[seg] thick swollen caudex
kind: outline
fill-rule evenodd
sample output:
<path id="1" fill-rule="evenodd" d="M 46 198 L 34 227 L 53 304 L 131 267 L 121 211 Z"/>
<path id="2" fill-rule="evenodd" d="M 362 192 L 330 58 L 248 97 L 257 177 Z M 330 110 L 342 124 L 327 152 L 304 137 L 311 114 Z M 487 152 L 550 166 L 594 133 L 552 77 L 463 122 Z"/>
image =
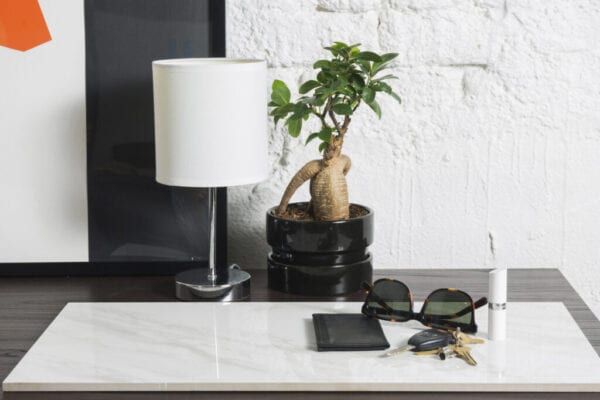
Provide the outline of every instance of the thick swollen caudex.
<path id="1" fill-rule="evenodd" d="M 349 169 L 350 165 L 350 158 L 344 155 L 322 162 L 324 166 L 320 172 L 311 179 L 310 186 L 310 190 L 312 201 L 313 213 L 316 220 L 336 220 L 349 218 L 349 202 L 347 185 L 345 175 Z"/>
<path id="2" fill-rule="evenodd" d="M 291 198 L 296 191 L 302 184 L 308 180 L 313 178 L 321 169 L 321 160 L 312 160 L 302 167 L 294 176 L 291 180 L 286 189 L 282 197 L 278 210 L 278 215 L 283 215 L 286 213 L 288 204 Z"/>
<path id="3" fill-rule="evenodd" d="M 295 175 L 290 182 L 284 193 L 278 211 L 279 215 L 284 215 L 287 210 L 287 206 L 292 196 L 301 185 L 308 180 L 310 180 L 310 188 L 312 209 L 315 220 L 336 220 L 349 218 L 349 205 L 347 185 L 345 176 L 349 170 L 351 165 L 350 158 L 344 155 L 340 155 L 328 160 L 314 160 L 309 162 L 301 169 Z"/>

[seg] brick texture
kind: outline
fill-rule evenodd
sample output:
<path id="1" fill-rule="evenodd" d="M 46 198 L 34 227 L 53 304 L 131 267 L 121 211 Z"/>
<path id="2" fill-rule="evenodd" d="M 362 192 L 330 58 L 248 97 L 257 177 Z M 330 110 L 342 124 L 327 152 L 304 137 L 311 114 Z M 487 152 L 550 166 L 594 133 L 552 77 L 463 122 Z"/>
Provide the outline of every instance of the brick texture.
<path id="1" fill-rule="evenodd" d="M 299 83 L 312 76 L 311 62 L 328 54 L 321 48 L 336 40 L 361 43 L 369 50 L 400 53 L 392 71 L 400 78 L 392 83 L 405 102 L 399 107 L 392 99 L 382 98 L 383 119 L 377 120 L 369 109 L 364 109 L 353 119 L 344 149 L 354 162 L 348 178 L 351 201 L 371 206 L 376 212 L 376 244 L 372 247 L 376 268 L 433 267 L 559 267 L 589 305 L 600 316 L 600 122 L 600 3 L 593 0 L 560 1 L 556 0 L 252 0 L 227 0 L 227 47 L 229 56 L 263 58 L 269 61 L 271 78 L 283 79 L 296 91 Z M 272 168 L 271 179 L 256 186 L 231 189 L 229 230 L 231 259 L 248 266 L 264 266 L 268 249 L 264 237 L 264 212 L 277 203 L 289 179 L 306 161 L 319 157 L 314 143 L 305 148 L 303 141 L 286 136 L 283 129 L 271 127 L 270 152 Z M 308 189 L 303 187 L 294 200 L 308 200 Z"/>

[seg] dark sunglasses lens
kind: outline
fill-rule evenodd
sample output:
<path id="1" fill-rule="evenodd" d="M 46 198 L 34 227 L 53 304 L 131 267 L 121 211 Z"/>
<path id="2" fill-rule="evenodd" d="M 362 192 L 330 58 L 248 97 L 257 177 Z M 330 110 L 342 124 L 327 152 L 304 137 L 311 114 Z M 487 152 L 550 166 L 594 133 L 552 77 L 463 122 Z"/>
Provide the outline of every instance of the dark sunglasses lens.
<path id="1" fill-rule="evenodd" d="M 402 283 L 398 281 L 388 280 L 381 280 L 376 282 L 366 298 L 364 310 L 369 315 L 388 320 L 393 319 L 399 321 L 404 321 L 410 319 L 411 306 L 409 289 Z M 387 307 L 381 304 L 383 301 Z"/>
<path id="2" fill-rule="evenodd" d="M 428 298 L 427 303 L 423 310 L 424 322 L 442 326 L 448 324 L 451 326 L 469 326 L 474 322 L 473 317 L 473 304 L 469 295 L 461 291 L 444 289 L 433 292 Z"/>

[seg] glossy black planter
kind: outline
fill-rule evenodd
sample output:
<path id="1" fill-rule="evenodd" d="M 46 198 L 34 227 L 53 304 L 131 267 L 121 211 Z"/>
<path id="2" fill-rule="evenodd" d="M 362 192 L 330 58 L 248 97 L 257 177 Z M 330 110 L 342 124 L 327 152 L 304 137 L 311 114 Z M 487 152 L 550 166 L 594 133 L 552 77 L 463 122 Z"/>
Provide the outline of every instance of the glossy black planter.
<path id="1" fill-rule="evenodd" d="M 372 258 L 367 247 L 373 243 L 373 210 L 360 205 L 368 211 L 366 215 L 347 220 L 333 221 L 295 221 L 279 218 L 272 214 L 273 208 L 267 211 L 267 240 L 272 249 L 268 257 L 268 284 L 270 288 L 280 291 L 305 295 L 324 296 L 341 295 L 359 290 L 361 281 L 372 281 Z"/>

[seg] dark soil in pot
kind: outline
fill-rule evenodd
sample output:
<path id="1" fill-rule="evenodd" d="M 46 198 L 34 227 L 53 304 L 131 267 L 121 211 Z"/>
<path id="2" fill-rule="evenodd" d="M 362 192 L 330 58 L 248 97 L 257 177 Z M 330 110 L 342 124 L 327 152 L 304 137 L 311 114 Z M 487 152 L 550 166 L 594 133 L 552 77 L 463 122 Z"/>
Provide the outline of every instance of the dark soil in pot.
<path id="1" fill-rule="evenodd" d="M 317 221 L 299 218 L 291 219 L 282 218 L 274 215 L 275 207 L 267 211 L 267 240 L 272 249 L 268 257 L 268 275 L 269 287 L 276 290 L 304 295 L 325 296 L 341 295 L 359 290 L 361 281 L 372 281 L 372 257 L 367 248 L 373 243 L 373 235 L 374 215 L 372 210 L 361 205 L 351 204 L 351 218 L 347 220 L 329 221 Z M 307 209 L 308 203 L 290 204 L 290 211 L 297 213 Z"/>

